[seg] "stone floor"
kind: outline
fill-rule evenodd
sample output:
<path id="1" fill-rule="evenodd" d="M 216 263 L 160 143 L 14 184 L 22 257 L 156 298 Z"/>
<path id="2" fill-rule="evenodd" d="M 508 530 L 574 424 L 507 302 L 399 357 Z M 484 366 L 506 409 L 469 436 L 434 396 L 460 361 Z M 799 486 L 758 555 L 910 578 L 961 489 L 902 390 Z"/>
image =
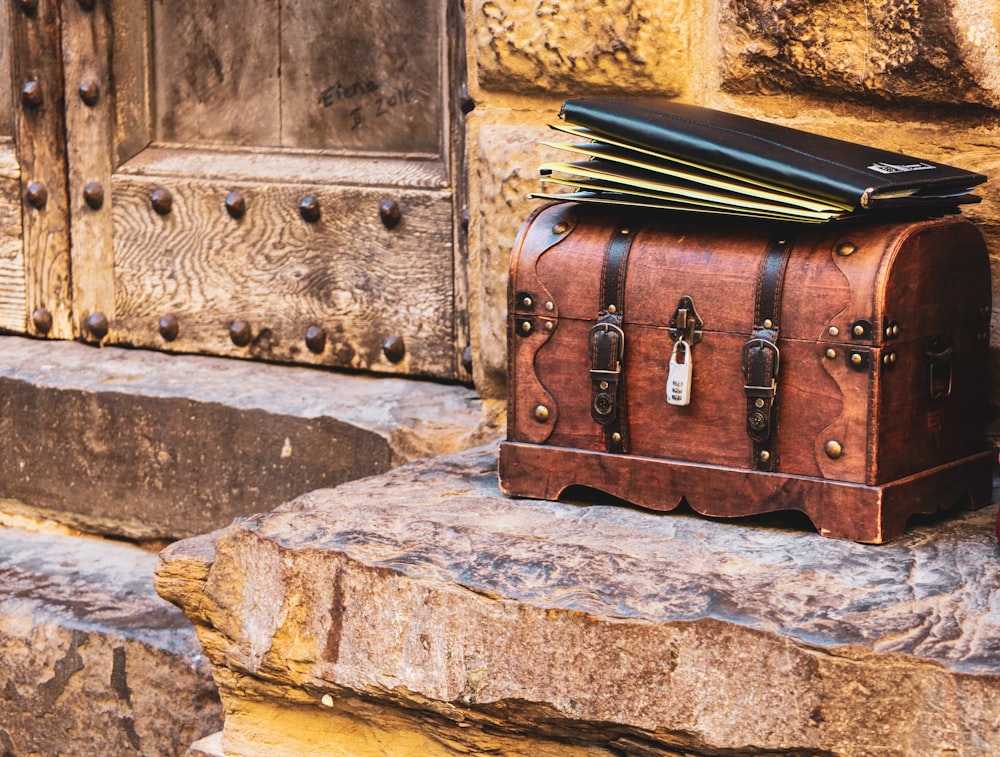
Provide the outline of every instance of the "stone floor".
<path id="1" fill-rule="evenodd" d="M 218 757 L 449 755 L 871 755 L 1000 755 L 1000 554 L 996 534 L 997 506 L 921 520 L 898 540 L 878 547 L 822 538 L 803 519 L 773 516 L 726 522 L 680 513 L 652 513 L 626 507 L 533 501 L 503 497 L 497 488 L 494 445 L 409 465 L 377 477 L 314 492 L 210 535 L 180 541 L 161 553 L 156 588 L 191 617 L 218 681 L 227 716 L 222 734 L 199 742 L 190 754 Z"/>

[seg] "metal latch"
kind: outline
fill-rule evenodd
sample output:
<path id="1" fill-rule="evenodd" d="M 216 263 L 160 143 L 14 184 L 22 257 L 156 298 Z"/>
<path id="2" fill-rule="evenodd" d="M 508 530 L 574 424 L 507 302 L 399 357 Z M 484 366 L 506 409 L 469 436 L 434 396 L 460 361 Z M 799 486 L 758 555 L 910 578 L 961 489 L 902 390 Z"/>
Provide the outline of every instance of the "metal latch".
<path id="1" fill-rule="evenodd" d="M 690 347 L 701 341 L 703 336 L 702 330 L 704 323 L 696 311 L 692 297 L 684 294 L 680 299 L 673 315 L 668 323 L 669 334 L 675 342 L 683 339 Z"/>

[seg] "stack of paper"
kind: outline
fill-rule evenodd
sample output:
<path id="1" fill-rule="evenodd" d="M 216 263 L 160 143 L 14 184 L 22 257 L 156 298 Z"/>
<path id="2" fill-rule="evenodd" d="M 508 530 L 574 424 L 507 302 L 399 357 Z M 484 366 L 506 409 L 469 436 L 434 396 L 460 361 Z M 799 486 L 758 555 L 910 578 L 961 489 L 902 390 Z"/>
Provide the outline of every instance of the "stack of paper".
<path id="1" fill-rule="evenodd" d="M 804 222 L 823 222 L 861 213 L 904 212 L 911 214 L 953 212 L 958 205 L 980 201 L 970 189 L 986 180 L 986 176 L 946 165 L 697 106 L 668 103 L 652 108 L 635 103 L 600 98 L 565 102 L 560 114 L 564 123 L 552 127 L 570 139 L 544 144 L 569 152 L 578 159 L 541 165 L 542 180 L 573 191 L 534 193 L 535 197 L 747 216 Z"/>

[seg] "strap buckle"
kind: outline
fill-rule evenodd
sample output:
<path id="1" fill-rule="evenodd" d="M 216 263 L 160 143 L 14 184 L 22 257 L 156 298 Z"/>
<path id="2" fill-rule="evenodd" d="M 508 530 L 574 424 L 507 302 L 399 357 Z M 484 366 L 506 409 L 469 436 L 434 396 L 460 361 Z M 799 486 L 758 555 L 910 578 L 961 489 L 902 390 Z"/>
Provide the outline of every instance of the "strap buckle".
<path id="1" fill-rule="evenodd" d="M 591 355 L 599 354 L 597 342 L 601 335 L 613 332 L 617 335 L 615 355 L 613 365 L 606 365 L 600 369 L 591 369 L 590 374 L 592 381 L 616 381 L 621 373 L 624 354 L 625 335 L 623 329 L 615 323 L 603 321 L 594 325 L 590 332 L 590 349 Z"/>
<path id="2" fill-rule="evenodd" d="M 751 353 L 756 348 L 761 351 L 769 351 L 773 352 L 773 361 L 771 369 L 771 387 L 745 386 L 746 390 L 755 389 L 769 390 L 773 393 L 776 386 L 776 380 L 779 373 L 780 359 L 780 352 L 776 344 L 769 340 L 761 338 L 753 338 L 745 343 L 743 350 L 743 362 L 745 374 L 749 374 L 752 360 L 757 356 Z"/>

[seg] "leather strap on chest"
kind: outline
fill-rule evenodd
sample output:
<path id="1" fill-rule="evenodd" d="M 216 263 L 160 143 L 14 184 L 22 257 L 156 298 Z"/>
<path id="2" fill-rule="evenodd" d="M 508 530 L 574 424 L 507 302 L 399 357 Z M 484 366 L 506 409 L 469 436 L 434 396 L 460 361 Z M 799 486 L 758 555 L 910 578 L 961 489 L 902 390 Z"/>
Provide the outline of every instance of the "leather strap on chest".
<path id="1" fill-rule="evenodd" d="M 774 471 L 778 469 L 778 380 L 780 357 L 777 344 L 779 330 L 782 292 L 784 276 L 792 246 L 791 240 L 786 237 L 776 237 L 771 240 L 759 266 L 756 284 L 754 322 L 751 337 L 743 347 L 744 388 L 747 401 L 746 426 L 753 448 L 752 466 L 757 470 Z"/>
<path id="2" fill-rule="evenodd" d="M 600 298 L 597 321 L 591 330 L 589 340 L 591 392 L 591 417 L 602 427 L 605 438 L 605 447 L 608 452 L 623 453 L 628 451 L 627 419 L 624 398 L 624 372 L 625 338 L 623 327 L 624 320 L 624 297 L 628 258 L 636 230 L 627 223 L 616 228 L 605 249 L 601 275 Z"/>

